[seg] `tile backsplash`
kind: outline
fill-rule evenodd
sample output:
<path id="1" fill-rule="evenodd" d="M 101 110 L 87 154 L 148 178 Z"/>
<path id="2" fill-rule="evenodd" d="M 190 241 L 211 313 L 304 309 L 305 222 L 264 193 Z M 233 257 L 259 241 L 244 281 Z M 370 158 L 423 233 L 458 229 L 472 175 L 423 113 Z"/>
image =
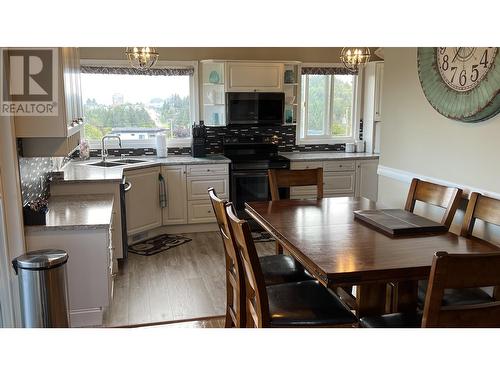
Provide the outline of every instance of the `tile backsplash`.
<path id="1" fill-rule="evenodd" d="M 66 163 L 68 159 L 63 157 L 31 157 L 29 158 L 19 157 L 19 165 L 23 206 L 39 198 L 47 197 L 49 193 L 49 182 L 50 172 L 58 170 Z"/>

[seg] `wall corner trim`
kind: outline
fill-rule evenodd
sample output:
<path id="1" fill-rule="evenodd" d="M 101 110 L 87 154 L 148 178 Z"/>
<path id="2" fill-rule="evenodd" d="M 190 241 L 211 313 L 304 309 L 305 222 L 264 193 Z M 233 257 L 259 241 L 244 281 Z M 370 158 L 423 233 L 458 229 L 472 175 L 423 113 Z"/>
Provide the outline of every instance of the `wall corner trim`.
<path id="1" fill-rule="evenodd" d="M 479 188 L 445 180 L 432 177 L 390 167 L 379 164 L 377 171 L 378 175 L 386 177 L 395 180 L 401 181 L 409 184 L 413 178 L 416 178 L 442 185 L 451 186 L 455 186 L 462 189 L 464 193 L 464 198 L 469 198 L 471 192 L 478 192 L 486 196 L 500 200 L 500 193 L 489 191 Z"/>

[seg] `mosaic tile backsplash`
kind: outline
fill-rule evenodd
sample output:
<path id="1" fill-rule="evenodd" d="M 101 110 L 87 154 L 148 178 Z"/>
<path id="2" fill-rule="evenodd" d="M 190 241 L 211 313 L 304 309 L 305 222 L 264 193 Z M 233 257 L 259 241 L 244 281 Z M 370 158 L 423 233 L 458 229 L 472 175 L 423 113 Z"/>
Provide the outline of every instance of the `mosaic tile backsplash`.
<path id="1" fill-rule="evenodd" d="M 223 153 L 223 139 L 228 136 L 250 136 L 259 135 L 264 136 L 266 135 L 271 136 L 276 135 L 279 141 L 278 146 L 279 151 L 284 152 L 324 151 L 345 151 L 345 143 L 331 145 L 329 144 L 306 145 L 296 146 L 296 128 L 292 125 L 288 126 L 265 127 L 259 126 L 217 127 L 207 127 L 207 139 L 205 147 L 206 154 L 219 154 Z M 156 150 L 151 148 L 129 149 L 108 149 L 109 155 L 118 156 L 121 154 L 126 154 L 138 156 L 141 155 L 156 155 Z M 191 147 L 177 148 L 173 147 L 168 147 L 169 154 L 178 155 L 191 155 Z M 91 150 L 91 156 L 100 156 L 100 150 Z"/>
<path id="2" fill-rule="evenodd" d="M 50 172 L 55 171 L 63 167 L 68 160 L 67 158 L 61 157 L 39 157 L 25 158 L 19 157 L 19 165 L 23 206 L 30 202 L 37 200 L 39 198 L 44 198 L 48 196 L 49 192 L 49 182 Z"/>

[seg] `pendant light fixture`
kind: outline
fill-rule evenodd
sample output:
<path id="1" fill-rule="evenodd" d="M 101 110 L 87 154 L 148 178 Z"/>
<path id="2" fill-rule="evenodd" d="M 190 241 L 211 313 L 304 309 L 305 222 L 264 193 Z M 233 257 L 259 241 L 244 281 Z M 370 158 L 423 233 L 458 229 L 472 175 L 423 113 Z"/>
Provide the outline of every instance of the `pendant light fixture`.
<path id="1" fill-rule="evenodd" d="M 151 47 L 127 47 L 125 53 L 132 67 L 141 70 L 146 70 L 152 68 L 156 63 L 158 59 L 159 55 L 155 48 Z"/>
<path id="2" fill-rule="evenodd" d="M 369 62 L 371 55 L 370 49 L 365 47 L 344 47 L 341 52 L 340 58 L 346 68 L 350 71 L 354 73 L 358 73 L 360 67 Z"/>

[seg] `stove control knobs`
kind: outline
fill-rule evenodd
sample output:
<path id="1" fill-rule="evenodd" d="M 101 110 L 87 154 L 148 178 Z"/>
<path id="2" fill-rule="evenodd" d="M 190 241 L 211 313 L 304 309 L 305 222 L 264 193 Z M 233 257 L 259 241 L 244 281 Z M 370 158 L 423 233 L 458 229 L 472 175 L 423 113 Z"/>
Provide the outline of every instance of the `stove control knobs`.
<path id="1" fill-rule="evenodd" d="M 277 144 L 279 143 L 279 139 L 277 135 L 273 135 L 272 138 L 271 143 L 273 144 Z"/>

